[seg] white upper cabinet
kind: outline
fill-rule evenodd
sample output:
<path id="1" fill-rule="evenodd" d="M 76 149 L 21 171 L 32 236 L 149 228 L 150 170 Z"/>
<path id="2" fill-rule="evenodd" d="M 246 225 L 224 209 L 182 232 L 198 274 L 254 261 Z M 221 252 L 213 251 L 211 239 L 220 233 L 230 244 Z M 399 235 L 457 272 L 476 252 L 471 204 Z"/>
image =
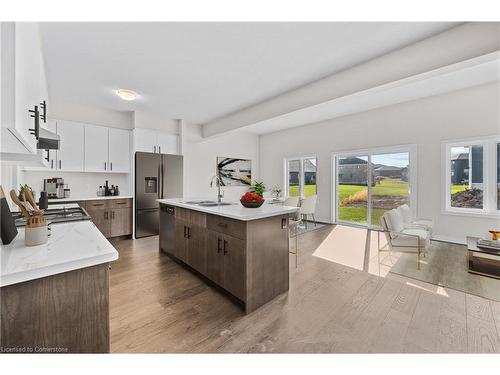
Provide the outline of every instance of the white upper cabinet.
<path id="1" fill-rule="evenodd" d="M 125 130 L 110 128 L 109 129 L 108 137 L 109 153 L 108 157 L 109 161 L 109 170 L 112 172 L 128 173 L 130 170 L 130 131 Z"/>
<path id="2" fill-rule="evenodd" d="M 160 132 L 157 135 L 158 152 L 160 153 L 169 154 L 177 154 L 178 152 L 178 136 L 176 135 Z"/>
<path id="3" fill-rule="evenodd" d="M 178 141 L 179 137 L 176 135 L 154 130 L 144 129 L 134 129 L 134 151 L 158 153 L 178 154 Z"/>
<path id="4" fill-rule="evenodd" d="M 60 144 L 60 148 L 57 152 L 57 170 L 78 172 L 84 170 L 84 124 L 75 122 L 57 120 L 57 132 L 60 136 L 61 140 Z M 52 162 L 48 162 L 52 166 Z"/>
<path id="5" fill-rule="evenodd" d="M 85 125 L 85 171 L 90 172 L 109 172 L 108 153 L 108 128 L 106 127 L 90 125 Z"/>
<path id="6" fill-rule="evenodd" d="M 40 111 L 40 103 L 47 99 L 41 51 L 41 43 L 38 23 L 28 22 L 17 23 L 9 22 L 2 22 L 1 27 L 1 86 L 2 94 L 5 98 L 2 102 L 2 126 L 10 129 L 15 135 L 15 139 L 25 147 L 27 153 L 36 154 L 36 138 L 29 130 L 35 127 L 35 120 L 30 112 L 36 105 Z"/>
<path id="7" fill-rule="evenodd" d="M 146 152 L 158 152 L 156 143 L 157 137 L 155 131 L 143 129 L 134 129 L 134 137 L 135 151 Z"/>

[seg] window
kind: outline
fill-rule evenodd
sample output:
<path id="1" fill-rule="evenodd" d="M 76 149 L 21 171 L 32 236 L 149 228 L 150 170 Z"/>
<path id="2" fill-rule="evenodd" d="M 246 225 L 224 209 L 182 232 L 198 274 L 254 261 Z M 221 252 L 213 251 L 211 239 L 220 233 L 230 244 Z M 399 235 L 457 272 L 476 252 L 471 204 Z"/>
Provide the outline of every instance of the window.
<path id="1" fill-rule="evenodd" d="M 452 213 L 464 214 L 468 213 L 475 214 L 497 214 L 500 207 L 500 144 L 497 136 L 484 139 L 452 142 L 444 144 L 445 156 L 445 210 Z"/>
<path id="2" fill-rule="evenodd" d="M 286 171 L 286 195 L 291 196 L 296 196 L 305 197 L 313 195 L 317 195 L 317 157 L 301 157 L 297 158 L 285 159 Z"/>
<path id="3" fill-rule="evenodd" d="M 412 209 L 415 204 L 410 198 L 410 153 L 416 153 L 414 146 L 403 146 L 386 149 L 378 149 L 334 155 L 334 208 L 336 222 L 351 223 L 366 226 L 381 226 L 381 216 L 387 211 L 407 203 Z M 415 166 L 411 167 L 416 170 Z"/>

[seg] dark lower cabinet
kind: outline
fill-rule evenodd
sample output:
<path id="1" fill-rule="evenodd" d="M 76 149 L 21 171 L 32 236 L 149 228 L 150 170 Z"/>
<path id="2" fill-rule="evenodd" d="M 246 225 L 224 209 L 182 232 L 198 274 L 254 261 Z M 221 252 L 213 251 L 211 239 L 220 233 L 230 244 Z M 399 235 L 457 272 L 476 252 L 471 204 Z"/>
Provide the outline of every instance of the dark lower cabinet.
<path id="1" fill-rule="evenodd" d="M 223 288 L 223 283 L 224 273 L 223 275 L 224 260 L 222 256 L 223 236 L 219 233 L 214 231 L 208 230 L 208 237 L 206 253 L 206 276 L 211 280 Z"/>
<path id="2" fill-rule="evenodd" d="M 128 198 L 122 199 L 94 200 L 78 202 L 87 212 L 91 217 L 93 222 L 103 235 L 107 238 L 130 235 L 132 234 L 132 199 Z"/>
<path id="3" fill-rule="evenodd" d="M 244 303 L 246 313 L 250 312 L 289 289 L 288 276 L 288 216 L 278 216 L 248 221 L 237 220 L 172 206 L 164 205 L 163 209 L 174 215 L 174 220 L 163 220 L 160 225 L 167 225 L 160 229 L 159 247 L 166 253 L 192 268 Z"/>

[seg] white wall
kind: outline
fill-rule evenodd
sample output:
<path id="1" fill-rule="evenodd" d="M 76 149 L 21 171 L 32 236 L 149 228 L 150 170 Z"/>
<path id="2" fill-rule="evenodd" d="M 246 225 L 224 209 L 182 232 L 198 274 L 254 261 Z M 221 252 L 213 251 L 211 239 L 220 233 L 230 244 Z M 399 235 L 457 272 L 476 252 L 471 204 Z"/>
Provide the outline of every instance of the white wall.
<path id="1" fill-rule="evenodd" d="M 216 160 L 217 156 L 234 157 L 248 159 L 252 160 L 252 179 L 255 180 L 259 178 L 259 137 L 241 132 L 230 133 L 219 137 L 209 138 L 202 138 L 201 130 L 200 126 L 194 125 L 184 124 L 183 133 L 184 173 L 184 196 L 194 198 L 211 198 L 215 199 L 217 195 L 216 187 L 212 188 L 209 186 L 211 178 L 216 174 Z M 248 189 L 248 187 L 225 187 L 223 189 L 226 201 L 237 201 Z"/>
<path id="2" fill-rule="evenodd" d="M 173 134 L 179 134 L 178 124 L 178 120 L 174 119 L 166 118 L 160 115 L 154 113 L 136 110 L 134 113 L 134 128 L 143 128 L 148 129 L 159 130 Z"/>
<path id="3" fill-rule="evenodd" d="M 134 125 L 134 111 L 120 111 L 109 109 L 93 107 L 90 107 L 50 98 L 47 108 L 48 112 L 48 117 L 58 119 L 92 124 L 127 129 L 133 129 Z"/>
<path id="4" fill-rule="evenodd" d="M 318 155 L 318 198 L 317 219 L 327 221 L 331 220 L 331 153 L 352 150 L 407 144 L 417 144 L 418 161 L 417 212 L 419 216 L 432 218 L 436 221 L 435 238 L 447 239 L 456 242 L 464 242 L 466 235 L 486 235 L 488 229 L 498 228 L 498 220 L 493 219 L 446 215 L 441 212 L 442 187 L 441 182 L 442 165 L 441 154 L 441 142 L 446 140 L 500 134 L 500 90 L 498 84 L 488 84 L 439 96 L 431 97 L 365 112 L 315 124 L 282 131 L 260 137 L 260 177 L 269 186 L 276 184 L 283 185 L 283 160 L 287 157 L 314 154 Z"/>
<path id="5" fill-rule="evenodd" d="M 39 192 L 43 190 L 43 178 L 59 177 L 63 178 L 65 183 L 69 184 L 71 191 L 71 197 L 77 198 L 82 197 L 88 197 L 97 196 L 97 191 L 99 186 L 104 185 L 106 180 L 108 180 L 109 186 L 114 185 L 118 185 L 120 190 L 120 195 L 131 195 L 131 188 L 128 179 L 128 174 L 87 173 L 60 172 L 56 171 L 20 171 L 18 178 L 20 184 L 27 184 L 35 190 L 38 198 Z"/>

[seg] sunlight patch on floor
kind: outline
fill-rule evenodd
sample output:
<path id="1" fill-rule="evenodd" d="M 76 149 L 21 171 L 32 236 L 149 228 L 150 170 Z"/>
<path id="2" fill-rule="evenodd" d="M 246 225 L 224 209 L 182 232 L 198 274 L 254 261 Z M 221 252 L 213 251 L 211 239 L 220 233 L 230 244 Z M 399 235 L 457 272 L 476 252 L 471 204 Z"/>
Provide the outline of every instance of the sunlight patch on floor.
<path id="1" fill-rule="evenodd" d="M 367 233 L 366 229 L 357 228 L 337 225 L 322 242 L 314 252 L 313 256 L 337 263 L 360 270 L 364 269 Z"/>

